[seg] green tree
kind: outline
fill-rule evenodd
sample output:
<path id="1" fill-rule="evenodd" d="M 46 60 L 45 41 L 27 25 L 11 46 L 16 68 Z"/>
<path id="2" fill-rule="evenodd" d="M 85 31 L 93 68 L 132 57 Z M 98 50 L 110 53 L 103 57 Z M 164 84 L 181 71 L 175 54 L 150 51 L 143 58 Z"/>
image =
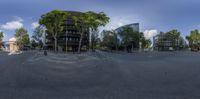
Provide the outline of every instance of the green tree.
<path id="1" fill-rule="evenodd" d="M 90 11 L 89 12 L 83 13 L 79 16 L 77 17 L 78 16 L 73 16 L 73 17 L 75 24 L 75 25 L 80 32 L 80 36 L 78 49 L 78 53 L 80 53 L 82 41 L 84 34 L 84 32 L 88 31 L 92 33 L 96 33 L 95 32 L 93 32 L 97 30 L 99 26 L 105 26 L 109 21 L 109 17 L 106 17 L 108 16 L 104 13 L 103 12 L 97 13 Z"/>
<path id="2" fill-rule="evenodd" d="M 200 34 L 199 30 L 195 29 L 197 30 L 193 30 L 191 31 L 189 36 L 186 36 L 187 41 L 188 39 L 189 45 L 192 49 L 193 48 L 197 49 L 198 48 L 199 50 L 200 46 Z"/>
<path id="3" fill-rule="evenodd" d="M 38 48 L 38 44 L 33 38 L 30 43 L 31 43 L 31 47 L 35 49 L 37 46 Z"/>
<path id="4" fill-rule="evenodd" d="M 152 43 L 150 39 L 143 39 L 142 42 L 142 48 L 150 48 Z"/>
<path id="5" fill-rule="evenodd" d="M 0 42 L 2 42 L 4 37 L 4 33 L 2 32 L 0 32 Z"/>
<path id="6" fill-rule="evenodd" d="M 78 31 L 80 35 L 78 47 L 78 53 L 80 53 L 82 42 L 83 37 L 86 31 L 87 33 L 88 29 L 88 26 L 86 24 L 86 19 L 83 13 L 81 15 L 77 16 L 72 16 L 72 18 L 74 22 L 75 26 L 77 30 L 77 33 Z"/>
<path id="7" fill-rule="evenodd" d="M 141 47 L 144 48 L 149 48 L 150 47 L 152 43 L 150 39 L 146 39 L 144 36 L 144 33 L 141 32 L 140 35 L 140 42 L 142 43 Z"/>
<path id="8" fill-rule="evenodd" d="M 37 26 L 33 32 L 33 36 L 31 37 L 35 40 L 31 40 L 36 42 L 33 43 L 37 43 L 38 46 L 41 47 L 43 46 L 42 40 L 43 38 L 42 37 L 45 32 L 45 31 L 44 27 L 40 26 L 38 26 L 38 28 Z"/>
<path id="9" fill-rule="evenodd" d="M 46 14 L 42 15 L 40 20 L 39 21 L 40 25 L 41 25 L 45 26 L 47 30 L 47 34 L 50 36 L 54 39 L 54 50 L 57 51 L 57 38 L 62 34 L 65 27 L 64 28 L 65 21 L 67 17 L 69 14 L 66 12 L 58 10 L 54 10 L 50 12 L 49 12 Z"/>
<path id="10" fill-rule="evenodd" d="M 91 48 L 93 51 L 95 47 L 96 48 L 97 43 L 99 39 L 98 35 L 99 37 L 99 31 L 97 30 L 98 31 L 94 31 L 91 35 Z"/>
<path id="11" fill-rule="evenodd" d="M 181 36 L 181 34 L 178 30 L 174 29 L 173 30 L 166 32 L 167 33 L 161 32 L 158 38 L 158 44 L 159 48 L 163 49 L 164 48 L 166 47 L 164 46 L 172 47 L 176 50 L 182 49 L 185 45 L 185 41 L 184 40 Z"/>
<path id="12" fill-rule="evenodd" d="M 101 33 L 103 34 L 103 38 L 102 45 L 107 48 L 111 50 L 115 49 L 116 51 L 118 49 L 119 41 L 118 36 L 117 38 L 117 33 L 114 31 L 107 31 L 105 30 Z"/>
<path id="13" fill-rule="evenodd" d="M 175 30 L 172 30 L 168 32 L 165 34 L 167 39 L 170 39 L 168 40 L 172 41 L 172 45 L 174 48 L 179 47 L 179 43 L 180 37 L 181 39 L 180 32 L 178 30 L 174 29 Z"/>
<path id="14" fill-rule="evenodd" d="M 96 48 L 99 49 L 102 47 L 102 43 L 101 38 L 97 38 L 96 43 Z"/>
<path id="15" fill-rule="evenodd" d="M 191 37 L 190 36 L 186 36 L 186 41 L 187 39 L 189 43 L 189 47 L 192 48 L 193 46 L 193 41 Z"/>
<path id="16" fill-rule="evenodd" d="M 18 28 L 20 29 L 16 29 L 15 34 L 15 38 L 17 39 L 17 43 L 20 49 L 22 49 L 24 45 L 30 44 L 28 43 L 30 42 L 29 39 L 28 31 L 27 30 L 23 28 Z"/>
<path id="17" fill-rule="evenodd" d="M 98 13 L 90 11 L 88 12 L 86 12 L 86 16 L 88 27 L 89 27 L 91 36 L 89 37 L 91 38 L 90 43 L 90 47 L 93 51 L 94 49 L 94 45 L 95 47 L 94 42 L 96 41 L 92 40 L 92 36 L 94 36 L 98 28 L 98 27 L 103 26 L 104 26 L 109 22 L 110 18 L 103 12 Z"/>
<path id="18" fill-rule="evenodd" d="M 124 27 L 122 31 L 119 32 L 119 34 L 122 39 L 122 44 L 123 44 L 126 49 L 127 47 L 127 51 L 130 52 L 131 49 L 135 48 L 139 48 L 139 44 L 141 36 L 142 36 L 141 33 L 138 32 L 133 30 L 132 28 L 128 27 Z"/>

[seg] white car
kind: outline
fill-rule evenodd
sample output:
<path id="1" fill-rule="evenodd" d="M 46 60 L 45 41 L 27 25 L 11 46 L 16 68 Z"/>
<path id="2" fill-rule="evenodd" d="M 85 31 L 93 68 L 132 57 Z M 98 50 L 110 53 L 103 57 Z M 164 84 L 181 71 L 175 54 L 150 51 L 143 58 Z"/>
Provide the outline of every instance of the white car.
<path id="1" fill-rule="evenodd" d="M 173 47 L 169 47 L 169 51 L 173 51 L 174 50 Z"/>
<path id="2" fill-rule="evenodd" d="M 144 52 L 148 52 L 149 50 L 150 49 L 146 48 L 145 47 Z"/>

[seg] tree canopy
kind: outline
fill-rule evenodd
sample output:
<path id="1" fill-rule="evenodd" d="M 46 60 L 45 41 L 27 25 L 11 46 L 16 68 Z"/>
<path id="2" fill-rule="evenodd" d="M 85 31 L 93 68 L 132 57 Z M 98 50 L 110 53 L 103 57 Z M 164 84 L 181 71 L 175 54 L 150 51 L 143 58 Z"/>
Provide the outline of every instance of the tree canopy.
<path id="1" fill-rule="evenodd" d="M 2 32 L 0 32 L 0 42 L 2 42 L 4 37 L 4 33 Z"/>
<path id="2" fill-rule="evenodd" d="M 171 30 L 165 33 L 163 32 L 160 33 L 158 39 L 158 46 L 161 48 L 165 46 L 172 47 L 176 50 L 178 50 L 182 49 L 185 45 L 185 41 L 181 36 L 181 34 L 178 30 L 174 29 L 172 30 Z"/>
<path id="3" fill-rule="evenodd" d="M 144 37 L 144 33 L 132 30 L 134 29 L 130 27 L 124 27 L 122 30 L 118 31 L 105 31 L 105 30 L 101 33 L 103 34 L 102 45 L 110 49 L 121 50 L 125 49 L 129 52 L 132 52 L 130 51 L 134 49 L 132 48 L 139 48 L 139 44 L 141 41 L 141 48 L 149 48 L 151 45 L 151 40 Z"/>
<path id="4" fill-rule="evenodd" d="M 103 12 L 95 13 L 97 12 L 88 11 L 90 12 L 86 12 L 84 15 L 86 20 L 85 21 L 87 22 L 85 22 L 88 26 L 90 28 L 93 30 L 95 30 L 100 26 L 104 26 L 108 23 L 110 18 Z"/>
<path id="5" fill-rule="evenodd" d="M 90 36 L 91 40 L 90 41 L 90 46 L 92 50 L 94 50 L 95 42 L 94 38 L 96 34 L 96 32 L 98 29 L 98 27 L 104 26 L 109 22 L 110 18 L 103 12 L 95 13 L 97 12 L 88 11 L 90 12 L 87 12 L 85 13 L 86 23 L 88 26 L 90 30 L 91 31 L 89 31 L 91 35 Z"/>
<path id="6" fill-rule="evenodd" d="M 124 27 L 122 31 L 119 32 L 119 36 L 120 36 L 122 40 L 122 44 L 126 46 L 134 46 L 135 48 L 139 48 L 139 43 L 141 35 L 139 32 L 133 30 L 132 28 L 128 27 Z"/>
<path id="7" fill-rule="evenodd" d="M 38 26 L 38 28 L 37 26 L 33 32 L 32 38 L 33 38 L 32 42 L 35 44 L 36 42 L 38 47 L 42 47 L 43 45 L 43 38 L 44 40 L 43 35 L 45 34 L 45 30 L 43 26 Z M 33 42 L 34 39 L 35 42 Z"/>
<path id="8" fill-rule="evenodd" d="M 52 11 L 47 13 L 41 16 L 40 20 L 39 21 L 40 25 L 42 25 L 46 27 L 48 35 L 53 37 L 54 39 L 55 46 L 54 44 L 55 51 L 57 51 L 57 38 L 63 33 L 65 21 L 67 17 L 69 14 L 69 13 L 62 11 L 58 10 L 54 10 Z"/>
<path id="9" fill-rule="evenodd" d="M 18 28 L 20 29 L 16 29 L 15 34 L 15 38 L 17 39 L 17 43 L 21 49 L 23 46 L 24 45 L 25 45 L 29 44 L 30 40 L 29 39 L 28 31 L 27 30 L 23 28 Z"/>
<path id="10" fill-rule="evenodd" d="M 105 48 L 106 47 L 110 49 L 117 49 L 119 43 L 119 39 L 117 37 L 117 33 L 114 31 L 107 31 L 105 30 L 102 32 L 103 36 L 102 44 Z"/>
<path id="11" fill-rule="evenodd" d="M 146 39 L 144 36 L 144 33 L 141 32 L 140 35 L 140 41 L 142 45 L 141 44 L 141 48 L 150 48 L 152 43 L 150 39 Z"/>
<path id="12" fill-rule="evenodd" d="M 188 39 L 189 45 L 192 49 L 193 48 L 200 48 L 200 34 L 199 30 L 195 29 L 197 30 L 193 30 L 191 31 L 189 36 L 186 36 L 187 41 Z"/>
<path id="13" fill-rule="evenodd" d="M 44 28 L 41 26 L 39 26 L 34 29 L 32 37 L 35 41 L 40 42 L 42 39 L 42 37 L 45 32 Z"/>
<path id="14" fill-rule="evenodd" d="M 80 32 L 81 34 L 79 42 L 79 45 L 78 52 L 80 52 L 82 41 L 83 35 L 84 37 L 84 32 L 87 31 L 91 32 L 91 34 L 90 32 L 91 36 L 94 36 L 96 31 L 97 31 L 98 27 L 103 26 L 105 26 L 109 21 L 109 16 L 108 18 L 106 14 L 102 12 L 98 13 L 90 11 L 89 12 L 83 13 L 79 16 L 73 16 L 73 20 L 75 21 L 75 25 Z M 94 44 L 93 40 L 92 40 L 89 42 Z M 88 37 L 91 38 L 92 38 L 92 37 Z"/>

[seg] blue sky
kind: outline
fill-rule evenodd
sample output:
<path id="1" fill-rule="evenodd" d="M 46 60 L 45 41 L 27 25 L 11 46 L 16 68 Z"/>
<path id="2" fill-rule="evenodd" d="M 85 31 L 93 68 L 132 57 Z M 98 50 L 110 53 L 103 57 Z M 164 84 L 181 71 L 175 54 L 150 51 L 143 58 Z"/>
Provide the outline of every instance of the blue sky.
<path id="1" fill-rule="evenodd" d="M 200 28 L 200 14 L 198 10 L 200 9 L 200 0 L 0 0 L 0 31 L 5 32 L 5 40 L 7 40 L 12 37 L 13 37 L 15 28 L 24 27 L 28 30 L 31 36 L 33 29 L 33 25 L 36 26 L 36 24 L 41 15 L 49 11 L 56 9 L 64 10 L 85 11 L 96 11 L 98 12 L 103 11 L 111 18 L 111 22 L 104 29 L 114 29 L 118 27 L 126 24 L 139 22 L 141 27 L 141 31 L 145 31 L 146 37 L 151 37 L 156 34 L 156 31 L 168 31 L 171 29 L 177 29 L 181 32 L 183 36 L 188 35 L 191 30 Z"/>

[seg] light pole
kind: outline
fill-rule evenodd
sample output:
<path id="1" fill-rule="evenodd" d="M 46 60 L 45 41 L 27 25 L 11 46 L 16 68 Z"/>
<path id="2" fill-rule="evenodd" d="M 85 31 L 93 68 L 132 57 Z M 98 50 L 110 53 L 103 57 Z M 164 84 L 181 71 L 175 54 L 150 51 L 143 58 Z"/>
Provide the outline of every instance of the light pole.
<path id="1" fill-rule="evenodd" d="M 143 51 L 142 50 L 142 46 L 141 37 L 141 33 L 139 33 L 139 52 Z"/>
<path id="2" fill-rule="evenodd" d="M 46 35 L 47 30 L 43 25 L 41 28 L 43 32 L 42 34 L 43 36 L 43 40 L 42 41 L 44 46 L 46 46 L 46 39 L 47 33 Z"/>

